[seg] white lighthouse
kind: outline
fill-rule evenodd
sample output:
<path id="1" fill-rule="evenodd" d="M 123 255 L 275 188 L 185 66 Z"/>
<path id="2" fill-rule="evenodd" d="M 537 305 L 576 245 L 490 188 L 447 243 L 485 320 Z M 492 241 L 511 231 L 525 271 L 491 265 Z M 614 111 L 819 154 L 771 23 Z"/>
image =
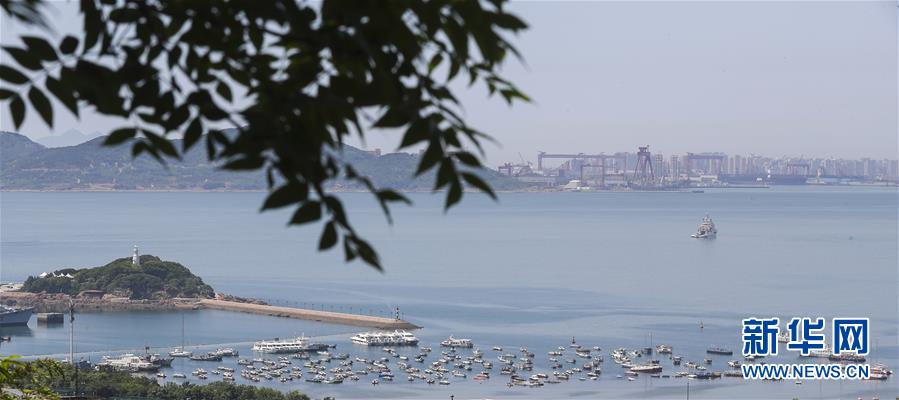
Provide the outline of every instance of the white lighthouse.
<path id="1" fill-rule="evenodd" d="M 140 261 L 139 254 L 138 246 L 135 244 L 133 247 L 132 264 L 138 266 L 140 265 Z"/>

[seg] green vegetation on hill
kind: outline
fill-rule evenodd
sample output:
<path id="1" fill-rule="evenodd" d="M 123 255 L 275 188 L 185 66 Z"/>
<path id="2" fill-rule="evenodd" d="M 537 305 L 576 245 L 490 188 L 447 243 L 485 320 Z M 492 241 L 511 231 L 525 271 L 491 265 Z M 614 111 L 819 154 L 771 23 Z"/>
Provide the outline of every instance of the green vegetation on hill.
<path id="1" fill-rule="evenodd" d="M 122 372 L 106 372 L 87 370 L 79 370 L 78 374 L 79 394 L 83 396 L 116 399 L 147 399 L 166 400 L 199 399 L 217 400 L 222 399 L 263 400 L 308 400 L 309 397 L 297 391 L 284 393 L 275 389 L 223 382 L 216 382 L 204 385 L 170 383 L 160 384 L 154 379 Z M 14 372 L 0 374 L 0 379 L 4 389 L 9 388 L 32 391 L 36 394 L 50 394 L 30 397 L 44 399 L 53 398 L 53 391 L 60 393 L 71 393 L 74 380 L 74 369 L 70 365 L 47 359 L 28 362 L 14 361 L 12 365 L 0 372 Z"/>
<path id="2" fill-rule="evenodd" d="M 130 148 L 101 146 L 105 136 L 75 146 L 55 148 L 47 148 L 22 135 L 0 131 L 0 189 L 15 190 L 266 190 L 266 178 L 262 172 L 238 172 L 221 170 L 216 163 L 209 163 L 204 149 L 196 147 L 185 153 L 181 161 L 170 161 L 165 167 L 147 155 L 132 158 Z M 369 177 L 379 187 L 388 187 L 398 190 L 431 190 L 434 180 L 434 170 L 415 178 L 414 173 L 420 160 L 417 154 L 395 153 L 378 156 L 350 146 L 344 146 L 339 158 L 355 167 L 358 172 Z M 521 183 L 490 170 L 479 170 L 475 172 L 496 190 L 510 190 L 524 187 Z M 336 189 L 359 190 L 365 189 L 355 181 L 339 180 L 334 185 Z M 175 146 L 180 148 L 181 143 L 175 140 Z"/>
<path id="3" fill-rule="evenodd" d="M 118 293 L 128 296 L 132 299 L 161 299 L 177 297 L 211 297 L 215 294 L 213 288 L 203 282 L 201 278 L 191 273 L 189 269 L 178 263 L 163 260 L 151 255 L 141 255 L 139 265 L 133 265 L 130 258 L 120 258 L 104 266 L 82 269 L 63 269 L 55 271 L 43 278 L 31 276 L 24 283 L 23 290 L 35 293 L 62 293 L 75 295 L 85 290 L 101 290 L 107 293 Z"/>

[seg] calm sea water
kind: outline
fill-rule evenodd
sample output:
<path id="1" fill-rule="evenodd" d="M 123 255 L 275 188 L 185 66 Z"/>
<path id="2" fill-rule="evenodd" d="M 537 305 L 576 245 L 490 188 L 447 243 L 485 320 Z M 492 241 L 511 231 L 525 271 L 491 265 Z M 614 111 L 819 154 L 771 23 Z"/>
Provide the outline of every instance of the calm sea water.
<path id="1" fill-rule="evenodd" d="M 0 193 L 0 281 L 14 281 L 57 268 L 102 265 L 114 258 L 129 256 L 132 244 L 139 244 L 143 252 L 183 263 L 221 292 L 266 299 L 278 304 L 380 314 L 399 306 L 404 318 L 426 327 L 416 334 L 432 347 L 450 334 L 474 339 L 479 346 L 528 347 L 537 354 L 537 370 L 548 370 L 545 353 L 572 340 L 607 350 L 620 346 L 639 347 L 667 342 L 688 360 L 701 361 L 709 344 L 723 345 L 739 351 L 741 319 L 748 316 L 811 317 L 865 316 L 871 318 L 874 353 L 869 359 L 899 369 L 897 322 L 897 193 L 895 189 L 859 188 L 774 188 L 680 193 L 504 193 L 497 204 L 477 194 L 467 194 L 463 205 L 444 214 L 440 196 L 413 194 L 414 207 L 395 207 L 395 225 L 388 224 L 370 195 L 344 194 L 353 222 L 381 253 L 386 272 L 380 273 L 359 263 L 345 264 L 340 253 L 315 253 L 319 228 L 286 228 L 289 211 L 258 214 L 263 193 Z M 615 379 L 619 368 L 609 361 L 599 381 L 572 382 L 535 389 L 505 387 L 500 375 L 484 385 L 460 380 L 442 388 L 398 381 L 373 387 L 365 383 L 319 386 L 307 383 L 266 383 L 281 389 L 300 389 L 316 396 L 335 395 L 341 398 L 461 398 L 630 397 L 685 398 L 686 380 L 645 378 L 632 382 Z M 187 312 L 185 341 L 201 349 L 229 343 L 248 355 L 252 340 L 306 333 L 338 345 L 338 351 L 374 356 L 380 353 L 350 346 L 348 338 L 357 328 L 218 311 Z M 83 313 L 76 323 L 77 350 L 96 360 L 102 354 L 180 345 L 180 313 Z M 690 383 L 690 398 L 889 398 L 899 395 L 896 377 L 886 382 L 793 382 L 759 383 L 734 378 Z M 28 328 L 3 329 L 14 338 L 1 346 L 0 353 L 66 357 L 69 327 L 40 327 L 33 321 Z M 709 213 L 720 227 L 717 241 L 699 241 L 689 237 L 704 214 Z M 188 371 L 205 365 L 178 359 L 176 368 Z M 712 370 L 723 370 L 727 357 L 715 358 Z M 787 352 L 777 361 L 796 362 L 795 354 Z"/>

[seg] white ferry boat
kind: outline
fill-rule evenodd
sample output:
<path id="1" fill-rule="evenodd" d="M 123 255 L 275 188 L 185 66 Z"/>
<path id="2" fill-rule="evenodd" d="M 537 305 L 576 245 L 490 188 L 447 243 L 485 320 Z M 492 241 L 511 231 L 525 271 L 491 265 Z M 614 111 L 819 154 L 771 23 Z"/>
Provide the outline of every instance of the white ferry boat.
<path id="1" fill-rule="evenodd" d="M 711 218 L 707 214 L 703 219 L 697 230 L 697 232 L 690 236 L 693 238 L 714 239 L 717 235 L 717 230 L 715 225 Z"/>
<path id="2" fill-rule="evenodd" d="M 419 343 L 419 339 L 409 332 L 405 331 L 397 330 L 393 332 L 365 332 L 354 335 L 350 338 L 353 343 L 370 346 L 414 346 Z"/>
<path id="3" fill-rule="evenodd" d="M 448 339 L 441 342 L 441 346 L 446 347 L 451 347 L 455 348 L 456 347 L 469 348 L 473 347 L 473 343 L 472 343 L 471 339 L 458 339 L 451 336 Z"/>
<path id="4" fill-rule="evenodd" d="M 323 350 L 327 349 L 328 345 L 320 343 L 311 343 L 308 338 L 304 336 L 300 336 L 292 339 L 287 339 L 281 340 L 276 338 L 275 340 L 255 342 L 251 351 L 266 353 L 294 353 Z"/>
<path id="5" fill-rule="evenodd" d="M 27 325 L 33 312 L 34 308 L 23 308 L 11 307 L 3 305 L 0 305 L 0 326 L 4 326 Z"/>

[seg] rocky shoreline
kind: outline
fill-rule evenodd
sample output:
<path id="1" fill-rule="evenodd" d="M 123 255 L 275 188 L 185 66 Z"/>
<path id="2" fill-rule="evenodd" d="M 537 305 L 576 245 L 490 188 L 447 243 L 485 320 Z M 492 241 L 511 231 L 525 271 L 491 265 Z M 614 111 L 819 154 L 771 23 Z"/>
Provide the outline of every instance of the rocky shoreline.
<path id="1" fill-rule="evenodd" d="M 53 294 L 3 291 L 0 297 L 2 303 L 9 306 L 26 307 L 33 307 L 37 313 L 55 312 L 60 313 L 68 313 L 71 302 L 74 302 L 76 312 L 105 312 L 128 311 L 168 311 L 198 309 L 202 308 L 201 298 L 179 298 L 148 300 L 133 300 L 121 297 L 88 298 L 63 294 Z M 268 305 L 260 300 L 242 298 L 233 296 L 224 295 L 218 297 L 229 302 L 263 305 Z"/>

